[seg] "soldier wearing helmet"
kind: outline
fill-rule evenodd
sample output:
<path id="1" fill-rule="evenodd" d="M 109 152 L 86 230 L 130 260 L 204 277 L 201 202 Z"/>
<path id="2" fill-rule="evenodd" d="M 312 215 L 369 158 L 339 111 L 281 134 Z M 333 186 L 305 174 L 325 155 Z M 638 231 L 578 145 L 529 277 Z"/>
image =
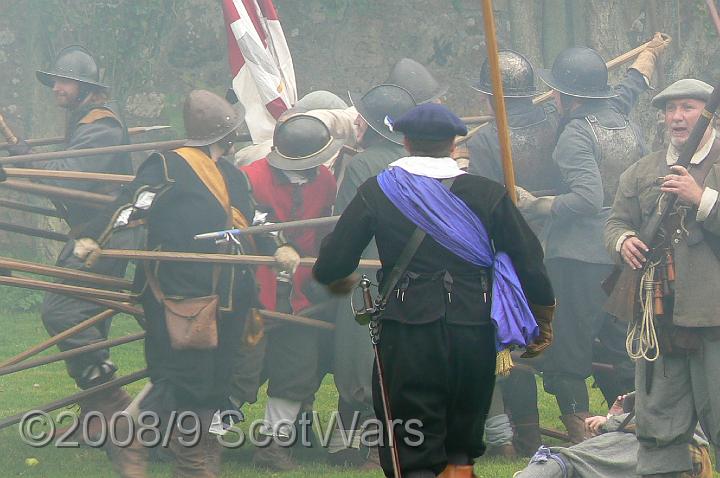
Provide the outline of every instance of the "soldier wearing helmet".
<path id="1" fill-rule="evenodd" d="M 550 103 L 534 105 L 532 99 L 539 94 L 533 67 L 529 60 L 521 54 L 512 50 L 499 50 L 499 60 L 512 147 L 512 156 L 517 184 L 532 191 L 555 189 L 559 175 L 552 159 L 560 118 L 557 109 Z M 534 373 L 514 368 L 509 377 L 499 380 L 486 425 L 486 432 L 488 443 L 488 455 L 501 455 L 511 457 L 518 453 L 524 456 L 532 456 L 540 445 L 539 414 L 537 404 L 537 392 Z M 467 143 L 470 154 L 468 172 L 504 183 L 501 155 L 496 121 L 491 121 L 478 130 Z M 485 60 L 481 66 L 479 79 L 472 87 L 481 94 L 482 101 L 493 107 L 489 61 Z M 542 227 L 542 222 L 531 223 L 537 235 Z M 512 418 L 512 427 L 505 409 L 509 411 Z"/>
<path id="2" fill-rule="evenodd" d="M 128 131 L 116 108 L 108 102 L 108 86 L 100 81 L 99 69 L 92 55 L 83 47 L 75 45 L 66 47 L 59 52 L 51 69 L 36 72 L 37 80 L 53 90 L 57 105 L 66 111 L 67 120 L 64 150 L 113 146 L 129 143 Z M 65 295 L 45 293 L 42 309 L 42 319 L 49 334 L 56 335 L 106 310 L 103 306 Z M 109 349 L 100 349 L 66 360 L 67 368 L 70 375 L 82 390 L 110 381 L 118 368 L 110 361 Z M 97 172 L 102 173 L 132 174 L 132 165 L 128 153 L 87 156 L 82 158 L 58 159 L 36 163 L 36 167 L 52 170 Z M 121 389 L 114 389 L 93 396 L 79 403 L 84 417 L 88 412 L 97 411 L 109 415 L 125 408 L 130 401 L 130 396 Z M 90 220 L 97 216 L 97 210 L 89 205 L 78 202 L 56 201 L 55 205 L 70 227 L 72 236 L 77 237 Z M 110 322 L 106 321 L 84 330 L 59 344 L 64 351 L 107 339 Z M 88 181 L 46 180 L 44 182 L 97 193 L 117 194 L 120 186 Z M 67 268 L 79 269 L 84 267 L 83 262 L 73 255 L 74 249 L 83 247 L 80 241 L 70 240 L 60 254 L 56 265 Z M 121 277 L 125 274 L 127 260 L 106 259 L 97 262 L 90 270 L 97 273 Z M 133 236 L 124 236 L 113 243 L 113 247 L 134 248 L 136 242 Z M 11 154 L 24 154 L 31 151 L 24 142 L 12 149 Z M 97 431 L 93 425 L 88 432 L 92 435 Z"/>
<path id="3" fill-rule="evenodd" d="M 505 102 L 507 111 L 515 172 L 517 184 L 531 191 L 550 190 L 557 186 L 558 175 L 556 166 L 552 163 L 552 156 L 560 120 L 557 108 L 549 102 L 544 105 L 533 105 L 532 98 L 539 94 L 533 67 L 529 60 L 519 53 L 512 50 L 500 50 L 499 58 Z M 493 120 L 480 129 L 468 142 L 470 157 L 469 172 L 503 183 L 504 179 L 496 124 Z M 473 87 L 492 108 L 492 87 L 488 63 L 486 59 L 481 66 L 480 77 Z"/>
<path id="4" fill-rule="evenodd" d="M 555 341 L 546 354 L 543 366 L 544 389 L 556 397 L 564 423 L 573 442 L 581 442 L 585 436 L 583 420 L 588 417 L 589 401 L 585 380 L 592 372 L 593 340 L 598 335 L 614 350 L 622 350 L 625 333 L 603 315 L 602 306 L 605 296 L 600 283 L 612 270 L 613 259 L 602 246 L 603 228 L 616 191 L 620 174 L 643 156 L 645 149 L 642 139 L 627 117 L 642 93 L 648 89 L 657 57 L 668 44 L 658 32 L 649 47 L 635 61 L 620 84 L 614 88 L 608 85 L 608 70 L 602 57 L 593 49 L 574 47 L 561 52 L 555 60 L 551 70 L 543 70 L 540 76 L 553 91 L 564 122 L 552 157 L 559 170 L 562 181 L 557 195 L 536 197 L 519 187 L 519 207 L 528 217 L 548 218 L 543 234 L 546 265 L 557 294 L 558 308 L 555 324 Z M 616 389 L 604 393 L 616 396 L 633 388 L 631 376 L 623 383 L 612 384 Z"/>
<path id="5" fill-rule="evenodd" d="M 172 262 L 148 263 L 136 269 L 135 288 L 140 291 L 146 322 L 145 354 L 153 387 L 140 405 L 141 410 L 150 409 L 161 418 L 160 430 L 168 428 L 167 418 L 184 411 L 191 414 L 184 426 L 186 431 L 197 424 L 200 438 L 195 446 L 182 446 L 193 438 L 179 429 L 173 431 L 169 447 L 175 457 L 175 474 L 189 477 L 214 477 L 218 475 L 221 447 L 215 436 L 207 434 L 215 412 L 230 409 L 228 387 L 234 355 L 241 340 L 246 316 L 257 303 L 252 270 L 242 266 Z M 113 207 L 86 228 L 82 242 L 89 245 L 79 259 L 83 259 L 116 236 L 138 228 L 147 229 L 147 249 L 152 250 L 204 253 L 254 253 L 254 243 L 241 241 L 227 246 L 194 239 L 195 234 L 249 226 L 254 211 L 247 182 L 239 171 L 225 158 L 234 143 L 237 128 L 243 124 L 243 114 L 218 95 L 204 90 L 195 90 L 188 95 L 184 107 L 184 122 L 188 140 L 185 147 L 162 153 L 153 153 L 140 167 L 134 181 L 122 191 Z M 187 349 L 171 343 L 168 309 L 186 299 L 207 299 L 214 296 L 217 302 L 216 345 Z M 137 442 L 126 451 L 119 471 L 123 477 L 146 477 L 144 449 Z"/>
<path id="6" fill-rule="evenodd" d="M 259 388 L 264 380 L 268 381 L 265 424 L 258 432 L 269 439 L 269 445 L 255 449 L 253 461 L 256 465 L 279 471 L 287 471 L 295 467 L 288 445 L 295 435 L 290 426 L 299 414 L 303 402 L 311 401 L 320 383 L 320 353 L 329 337 L 316 328 L 288 323 L 278 323 L 265 333 L 253 350 L 241 349 L 242 358 L 235 370 L 232 396 L 242 403 L 255 403 Z M 255 210 L 253 224 L 274 223 L 309 219 L 331 215 L 337 189 L 335 179 L 324 163 L 337 155 L 344 143 L 344 138 L 335 138 L 322 120 L 306 114 L 297 114 L 276 125 L 271 152 L 264 158 L 240 168 L 250 186 Z M 313 304 L 327 299 L 326 294 L 318 295 L 319 286 L 314 286 L 310 267 L 299 265 L 300 257 L 316 257 L 322 238 L 329 230 L 309 226 L 255 237 L 261 254 L 274 255 L 279 264 L 275 267 L 259 266 L 256 271 L 260 302 L 264 309 L 285 313 L 300 315 Z"/>

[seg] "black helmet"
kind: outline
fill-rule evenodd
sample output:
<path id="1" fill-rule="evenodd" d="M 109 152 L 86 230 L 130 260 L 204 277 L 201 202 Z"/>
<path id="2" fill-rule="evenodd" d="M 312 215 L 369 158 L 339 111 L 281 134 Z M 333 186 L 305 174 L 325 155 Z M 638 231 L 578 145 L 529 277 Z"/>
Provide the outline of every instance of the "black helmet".
<path id="1" fill-rule="evenodd" d="M 529 60 L 521 54 L 512 50 L 506 49 L 498 51 L 500 69 L 502 80 L 504 97 L 531 97 L 538 94 L 536 86 L 533 67 Z M 479 81 L 473 85 L 474 89 L 486 94 L 492 95 L 493 91 L 490 67 L 487 58 L 481 66 Z"/>
<path id="2" fill-rule="evenodd" d="M 96 62 L 92 55 L 83 47 L 78 45 L 73 45 L 64 48 L 58 53 L 53 67 L 51 71 L 36 71 L 36 77 L 42 84 L 49 87 L 53 87 L 56 78 L 62 78 L 74 80 L 82 83 L 102 88 L 107 88 L 105 84 L 100 83 L 99 70 Z"/>
<path id="3" fill-rule="evenodd" d="M 441 86 L 425 66 L 415 60 L 408 58 L 402 58 L 393 67 L 385 84 L 391 84 L 401 86 L 410 92 L 418 104 L 431 102 L 444 95 L 447 91 L 447 86 Z"/>
<path id="4" fill-rule="evenodd" d="M 349 92 L 350 99 L 360 115 L 372 129 L 385 138 L 397 144 L 403 144 L 403 134 L 391 130 L 390 124 L 385 118 L 397 119 L 417 104 L 409 90 L 393 84 L 382 84 L 373 87 L 359 99 Z"/>
<path id="5" fill-rule="evenodd" d="M 186 146 L 205 146 L 215 143 L 237 129 L 244 121 L 244 112 L 241 106 L 237 105 L 234 107 L 221 97 L 207 90 L 194 90 L 189 93 L 184 105 L 183 118 L 188 140 Z"/>
<path id="6" fill-rule="evenodd" d="M 565 50 L 558 55 L 554 62 L 551 70 L 540 70 L 540 78 L 551 88 L 567 95 L 582 98 L 609 98 L 618 96 L 608 84 L 608 69 L 602 57 L 595 50 L 585 47 L 573 47 Z"/>
<path id="7" fill-rule="evenodd" d="M 267 158 L 269 165 L 282 170 L 295 171 L 307 170 L 319 166 L 332 158 L 339 152 L 343 145 L 343 141 L 332 137 L 328 128 L 320 119 L 307 115 L 302 114 L 293 116 L 276 126 L 273 137 L 273 147 Z"/>

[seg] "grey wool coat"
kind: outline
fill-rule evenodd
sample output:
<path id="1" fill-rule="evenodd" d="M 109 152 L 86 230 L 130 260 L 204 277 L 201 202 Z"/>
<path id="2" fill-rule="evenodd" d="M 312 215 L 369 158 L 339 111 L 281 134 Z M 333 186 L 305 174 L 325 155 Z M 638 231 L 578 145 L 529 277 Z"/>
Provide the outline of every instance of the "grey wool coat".
<path id="1" fill-rule="evenodd" d="M 685 231 L 672 235 L 676 276 L 673 321 L 675 325 L 685 327 L 720 327 L 720 296 L 717 292 L 717 285 L 720 280 L 720 261 L 707 241 L 720 239 L 720 209 L 717 199 L 707 218 L 700 222 L 696 221 L 697 208 L 685 205 Z M 617 240 L 628 231 L 638 232 L 653 212 L 660 192 L 656 179 L 669 173 L 665 151 L 659 151 L 646 156 L 623 173 L 610 215 L 606 223 L 604 234 L 605 245 L 610 254 L 619 263 L 621 259 L 616 249 Z M 702 185 L 720 191 L 720 163 L 715 163 Z M 720 139 L 716 139 L 716 148 Z"/>

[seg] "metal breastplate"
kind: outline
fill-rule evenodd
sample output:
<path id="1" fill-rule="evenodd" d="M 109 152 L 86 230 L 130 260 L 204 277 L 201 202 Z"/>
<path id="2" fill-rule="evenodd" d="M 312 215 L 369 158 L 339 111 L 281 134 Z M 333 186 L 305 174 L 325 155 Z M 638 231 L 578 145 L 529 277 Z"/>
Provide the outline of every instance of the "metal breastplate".
<path id="1" fill-rule="evenodd" d="M 629 167 L 640 159 L 643 154 L 640 140 L 628 120 L 623 127 L 607 127 L 602 125 L 594 115 L 590 115 L 585 118 L 592 129 L 600 154 L 596 159 L 602 180 L 604 197 L 603 206 L 611 206 L 618 188 L 620 175 Z"/>
<path id="2" fill-rule="evenodd" d="M 556 114 L 546 112 L 545 120 L 527 126 L 510 128 L 510 136 L 512 147 L 512 155 L 517 184 L 530 192 L 550 191 L 557 187 L 559 171 L 553 160 L 552 155 L 556 143 L 559 120 Z"/>

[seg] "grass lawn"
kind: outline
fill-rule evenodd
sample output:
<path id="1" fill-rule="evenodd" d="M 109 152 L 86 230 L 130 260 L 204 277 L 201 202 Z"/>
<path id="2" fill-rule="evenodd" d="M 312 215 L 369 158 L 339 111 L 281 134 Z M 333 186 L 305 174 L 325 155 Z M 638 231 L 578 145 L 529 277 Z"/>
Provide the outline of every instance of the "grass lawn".
<path id="1" fill-rule="evenodd" d="M 0 431 L 0 477 L 83 477 L 114 476 L 104 453 L 100 450 L 46 447 L 34 448 L 21 442 L 17 425 Z M 77 391 L 60 362 L 16 374 L 0 377 L 0 417 L 10 416 L 68 395 Z M 37 314 L 10 315 L 3 313 L 0 318 L 0 360 L 7 358 L 45 339 L 47 335 Z M 381 477 L 381 472 L 361 472 L 328 465 L 322 449 L 303 450 L 298 458 L 304 465 L 300 471 L 281 474 L 286 478 L 323 476 L 332 477 Z M 271 474 L 250 465 L 251 445 L 247 445 L 235 450 L 227 450 L 224 454 L 223 477 L 249 477 Z M 113 349 L 113 358 L 123 374 L 140 369 L 145 365 L 140 341 Z M 514 461 L 482 459 L 475 467 L 477 475 L 482 478 L 509 477 L 525 465 L 525 460 Z M 315 407 L 322 417 L 328 417 L 335 408 L 337 395 L 330 375 L 325 380 L 317 396 Z M 540 399 L 542 424 L 547 427 L 562 429 L 553 397 L 543 394 Z M 116 337 L 138 332 L 139 327 L 131 317 L 120 315 L 115 318 L 111 336 Z M 150 477 L 170 477 L 170 465 L 160 463 L 150 466 Z M 261 401 L 246 410 L 247 422 L 262 417 L 265 402 Z M 604 414 L 606 410 L 598 391 L 592 391 L 592 409 Z M 142 388 L 144 381 L 126 387 L 132 395 Z M 26 465 L 27 458 L 35 458 L 39 462 L 33 466 Z M 54 348 L 45 353 L 53 353 L 58 351 Z"/>

